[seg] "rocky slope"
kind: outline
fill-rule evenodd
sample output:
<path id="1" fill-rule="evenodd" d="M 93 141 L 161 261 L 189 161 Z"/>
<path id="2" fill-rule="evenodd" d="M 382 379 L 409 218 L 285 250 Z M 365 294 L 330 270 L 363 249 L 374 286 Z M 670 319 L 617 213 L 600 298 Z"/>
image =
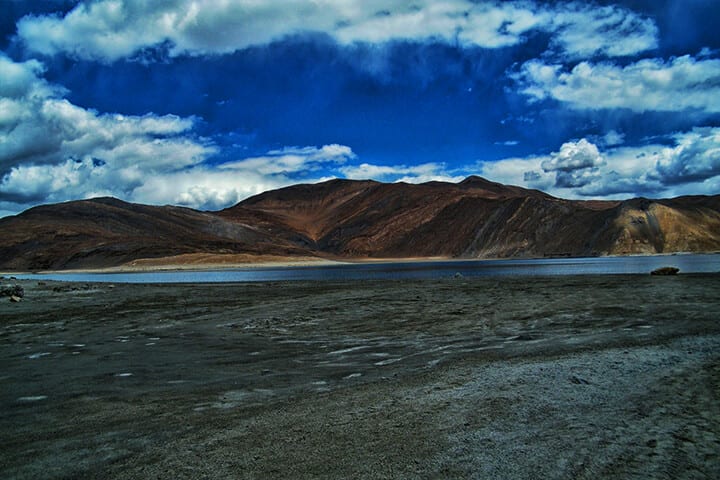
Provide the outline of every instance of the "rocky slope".
<path id="1" fill-rule="evenodd" d="M 266 225 L 275 226 L 275 233 L 290 241 L 301 243 L 311 249 L 340 256 L 385 257 L 441 256 L 460 257 L 572 256 L 690 251 L 714 251 L 720 249 L 720 197 L 686 197 L 669 200 L 636 199 L 625 201 L 572 201 L 559 199 L 538 191 L 494 183 L 478 177 L 470 177 L 459 184 L 435 182 L 418 185 L 336 180 L 317 185 L 300 185 L 264 193 L 218 213 L 221 217 L 253 225 L 261 214 Z"/>
<path id="2" fill-rule="evenodd" d="M 0 268 L 17 270 L 103 267 L 123 264 L 138 258 L 154 258 L 191 253 L 365 258 L 445 256 L 466 258 L 493 257 L 591 256 L 596 255 L 720 250 L 720 196 L 683 197 L 666 200 L 635 199 L 624 201 L 568 201 L 537 191 L 494 183 L 478 177 L 471 177 L 457 184 L 434 182 L 418 185 L 339 180 L 310 185 L 298 185 L 260 194 L 220 212 L 201 212 L 185 208 L 142 206 L 105 198 L 36 207 L 14 217 L 0 219 Z"/>

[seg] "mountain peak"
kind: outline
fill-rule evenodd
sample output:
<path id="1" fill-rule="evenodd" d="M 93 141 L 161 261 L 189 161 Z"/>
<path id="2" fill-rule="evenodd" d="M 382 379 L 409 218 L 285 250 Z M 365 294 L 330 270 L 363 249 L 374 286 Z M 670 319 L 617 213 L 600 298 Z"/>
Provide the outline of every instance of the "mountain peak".
<path id="1" fill-rule="evenodd" d="M 535 197 L 552 198 L 552 196 L 538 190 L 528 189 L 522 187 L 511 185 L 507 185 L 500 183 L 491 181 L 483 177 L 475 175 L 470 175 L 456 185 L 464 189 L 473 189 L 482 190 L 503 197 L 531 196 Z"/>

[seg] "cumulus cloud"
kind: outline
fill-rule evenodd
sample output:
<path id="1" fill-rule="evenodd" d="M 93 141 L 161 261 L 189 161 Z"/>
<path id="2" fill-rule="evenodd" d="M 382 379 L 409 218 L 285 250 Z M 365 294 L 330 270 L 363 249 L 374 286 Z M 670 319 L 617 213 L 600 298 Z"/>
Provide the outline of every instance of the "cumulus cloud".
<path id="1" fill-rule="evenodd" d="M 280 0 L 269 2 L 242 0 L 223 2 L 208 0 L 169 0 L 158 2 L 135 0 L 99 0 L 94 2 L 82 2 L 64 16 L 54 15 L 26 16 L 18 22 L 18 38 L 32 51 L 50 55 L 62 52 L 78 58 L 111 61 L 140 54 L 144 49 L 163 46 L 171 56 L 187 55 L 222 54 L 264 44 L 303 32 L 325 33 L 344 45 L 357 42 L 379 43 L 397 40 L 425 41 L 434 40 L 458 45 L 488 48 L 506 47 L 521 43 L 530 31 L 541 31 L 556 35 L 552 43 L 555 49 L 570 56 L 585 55 L 621 56 L 633 54 L 656 47 L 657 28 L 652 21 L 618 6 L 599 7 L 579 2 L 540 4 L 524 1 L 422 0 L 407 2 L 403 0 Z"/>
<path id="2" fill-rule="evenodd" d="M 4 215 L 37 204 L 109 195 L 136 202 L 156 204 L 177 204 L 204 209 L 217 209 L 229 206 L 253 194 L 294 183 L 300 178 L 314 181 L 325 179 L 318 170 L 338 167 L 357 157 L 350 147 L 334 144 L 317 147 L 287 147 L 267 152 L 264 156 L 243 159 L 211 167 L 207 161 L 216 151 L 216 147 L 192 134 L 194 119 L 168 115 L 129 116 L 113 113 L 102 113 L 80 107 L 63 98 L 65 90 L 42 79 L 43 65 L 38 61 L 15 62 L 0 53 L 0 209 Z"/>
<path id="3" fill-rule="evenodd" d="M 644 59 L 623 67 L 608 63 L 581 62 L 567 72 L 561 65 L 546 64 L 543 60 L 532 60 L 524 64 L 521 71 L 515 78 L 520 83 L 523 93 L 536 100 L 553 99 L 577 109 L 627 109 L 637 112 L 653 111 L 672 112 L 691 110 L 707 113 L 720 113 L 720 59 L 696 59 L 686 55 L 666 61 L 659 59 Z"/>
<path id="4" fill-rule="evenodd" d="M 671 196 L 692 193 L 717 194 L 720 181 L 720 128 L 703 127 L 671 135 L 672 146 L 653 144 L 641 146 L 610 148 L 602 153 L 594 144 L 584 139 L 563 144 L 559 151 L 547 156 L 524 158 L 512 158 L 480 164 L 481 174 L 500 182 L 540 189 L 564 198 L 624 198 L 641 195 L 658 196 Z"/>
<path id="5" fill-rule="evenodd" d="M 545 172 L 557 171 L 568 172 L 576 170 L 596 167 L 605 164 L 596 145 L 591 143 L 584 138 L 576 142 L 568 142 L 563 144 L 558 152 L 552 154 L 550 159 L 542 162 L 541 166 Z"/>
<path id="6" fill-rule="evenodd" d="M 149 177 L 194 166 L 202 162 L 215 151 L 214 147 L 191 135 L 194 119 L 168 115 L 125 116 L 118 114 L 103 114 L 73 104 L 64 98 L 65 90 L 42 79 L 43 67 L 39 61 L 16 62 L 0 53 L 0 201 L 8 208 L 7 201 L 20 205 L 101 195 L 114 195 L 127 198 Z"/>
<path id="7" fill-rule="evenodd" d="M 192 169 L 170 172 L 146 178 L 142 185 L 138 186 L 134 192 L 133 201 L 149 204 L 167 204 L 180 205 L 203 210 L 218 210 L 232 205 L 246 198 L 264 191 L 281 187 L 296 183 L 291 177 L 280 175 L 268 176 L 252 170 L 232 171 L 224 171 L 203 165 L 199 165 Z M 312 183 L 318 179 L 309 179 Z"/>
<path id="8" fill-rule="evenodd" d="M 705 180 L 720 175 L 720 128 L 696 128 L 689 132 L 675 135 L 676 145 L 673 149 L 665 149 L 657 164 L 657 171 L 663 182 L 668 185 L 672 185 Z"/>
<path id="9" fill-rule="evenodd" d="M 581 187 L 591 182 L 597 173 L 599 167 L 606 164 L 599 152 L 597 146 L 589 142 L 585 138 L 575 142 L 567 142 L 561 146 L 560 151 L 552 154 L 549 159 L 542 161 L 541 166 L 544 172 L 555 172 L 556 179 L 555 186 L 562 188 L 570 188 Z"/>

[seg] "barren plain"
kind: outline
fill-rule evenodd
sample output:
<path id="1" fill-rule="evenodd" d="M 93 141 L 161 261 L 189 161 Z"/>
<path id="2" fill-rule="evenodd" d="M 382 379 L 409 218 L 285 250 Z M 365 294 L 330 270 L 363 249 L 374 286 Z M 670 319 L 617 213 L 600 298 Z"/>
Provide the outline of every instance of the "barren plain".
<path id="1" fill-rule="evenodd" d="M 648 275 L 524 277 L 398 281 L 307 282 L 177 285 L 87 284 L 21 281 L 26 297 L 16 304 L 0 298 L 0 477 L 10 479 L 453 478 L 576 478 L 720 478 L 720 274 L 652 277 Z"/>

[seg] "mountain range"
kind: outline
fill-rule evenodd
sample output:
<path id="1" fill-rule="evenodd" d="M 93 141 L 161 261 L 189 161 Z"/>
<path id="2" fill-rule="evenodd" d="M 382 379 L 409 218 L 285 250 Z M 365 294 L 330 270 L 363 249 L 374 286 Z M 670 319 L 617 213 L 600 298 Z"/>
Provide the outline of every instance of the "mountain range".
<path id="1" fill-rule="evenodd" d="M 138 205 L 111 198 L 99 198 L 34 207 L 16 216 L 0 219 L 0 268 L 15 271 L 113 267 L 141 260 L 194 255 L 211 258 L 317 257 L 335 259 L 412 258 L 423 257 L 482 258 L 586 256 L 720 251 L 720 195 L 655 199 L 637 198 L 621 201 L 585 201 L 560 199 L 536 190 L 504 185 L 473 176 L 458 183 L 432 182 L 422 184 L 386 183 L 371 181 L 333 180 L 316 184 L 302 184 L 262 193 L 219 212 L 203 212 L 183 207 Z"/>

